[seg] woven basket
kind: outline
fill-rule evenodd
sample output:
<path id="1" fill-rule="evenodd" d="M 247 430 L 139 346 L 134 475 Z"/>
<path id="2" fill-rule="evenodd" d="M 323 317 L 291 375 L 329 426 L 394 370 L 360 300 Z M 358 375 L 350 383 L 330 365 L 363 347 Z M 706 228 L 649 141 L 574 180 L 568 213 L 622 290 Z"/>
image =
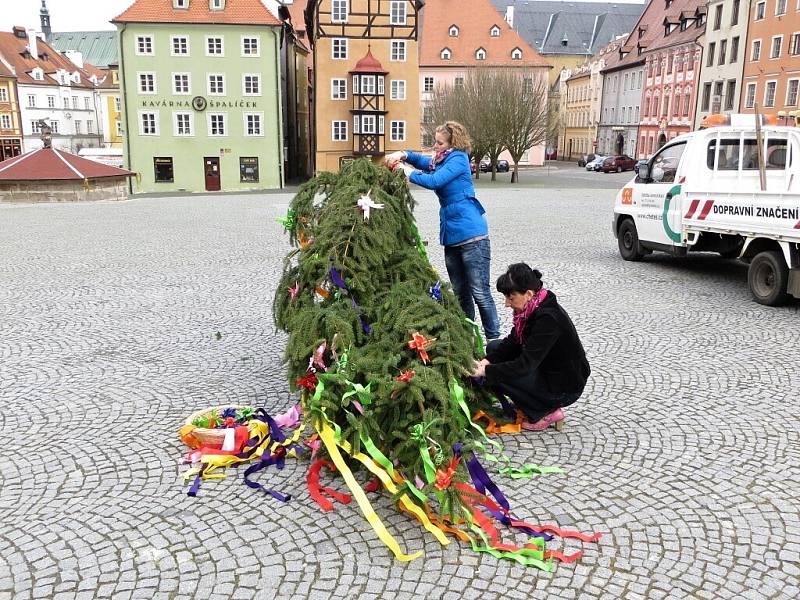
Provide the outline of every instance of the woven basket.
<path id="1" fill-rule="evenodd" d="M 198 441 L 200 446 L 217 447 L 221 447 L 225 437 L 226 428 L 216 428 L 212 429 L 208 428 L 195 427 L 190 434 Z M 222 406 L 211 407 L 200 410 L 190 415 L 186 420 L 186 425 L 191 425 L 195 419 L 211 412 L 221 412 L 227 408 L 233 408 L 237 410 L 247 407 L 243 405 L 220 405 Z"/>

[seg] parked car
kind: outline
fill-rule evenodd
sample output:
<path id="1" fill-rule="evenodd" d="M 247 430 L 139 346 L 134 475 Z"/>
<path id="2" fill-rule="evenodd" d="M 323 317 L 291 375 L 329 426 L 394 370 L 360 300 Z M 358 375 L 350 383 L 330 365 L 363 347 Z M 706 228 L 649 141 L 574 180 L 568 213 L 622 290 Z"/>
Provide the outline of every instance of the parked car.
<path id="1" fill-rule="evenodd" d="M 615 155 L 617 156 L 612 156 L 605 159 L 602 164 L 601 169 L 604 173 L 613 172 L 621 172 L 633 169 L 638 161 L 626 155 Z"/>
<path id="2" fill-rule="evenodd" d="M 602 156 L 597 155 L 594 159 L 586 163 L 585 167 L 587 171 L 598 171 L 603 161 L 608 157 Z"/>
<path id="3" fill-rule="evenodd" d="M 496 170 L 498 172 L 509 172 L 510 170 L 510 165 L 508 161 L 503 159 L 501 159 L 497 161 Z"/>
<path id="4" fill-rule="evenodd" d="M 643 165 L 647 164 L 649 161 L 649 159 L 640 159 L 634 166 L 634 171 L 638 176 L 639 172 L 639 168 Z"/>
<path id="5" fill-rule="evenodd" d="M 584 167 L 586 166 L 588 162 L 590 162 L 595 159 L 595 155 L 594 153 L 591 153 L 584 155 L 579 158 L 577 163 L 579 167 Z"/>
<path id="6" fill-rule="evenodd" d="M 477 166 L 475 161 L 474 158 L 470 160 L 470 168 L 471 174 L 475 174 L 477 170 Z"/>

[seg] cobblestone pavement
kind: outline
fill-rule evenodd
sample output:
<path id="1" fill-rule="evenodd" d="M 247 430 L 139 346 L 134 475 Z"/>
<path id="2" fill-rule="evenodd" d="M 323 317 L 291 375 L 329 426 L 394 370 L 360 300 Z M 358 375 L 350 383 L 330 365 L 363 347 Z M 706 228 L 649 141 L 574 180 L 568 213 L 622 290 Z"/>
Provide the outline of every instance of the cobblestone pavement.
<path id="1" fill-rule="evenodd" d="M 384 498 L 374 500 L 387 525 L 405 549 L 424 549 L 425 560 L 396 563 L 352 504 L 323 514 L 307 496 L 302 462 L 264 473 L 260 480 L 295 497 L 285 505 L 246 488 L 235 470 L 224 480 L 204 483 L 196 500 L 187 497 L 178 462 L 184 451 L 176 435 L 184 417 L 200 407 L 231 402 L 255 402 L 279 412 L 292 404 L 280 365 L 285 338 L 272 327 L 271 302 L 287 240 L 274 218 L 285 213 L 290 194 L 139 199 L 117 204 L 0 206 L 0 430 L 3 448 L 0 464 L 0 598 L 500 598 L 797 598 L 800 594 L 800 422 L 798 417 L 800 308 L 764 308 L 750 301 L 744 265 L 708 255 L 679 260 L 658 256 L 637 264 L 622 262 L 609 227 L 613 190 L 481 188 L 492 227 L 494 277 L 509 263 L 523 259 L 539 266 L 580 330 L 594 371 L 583 399 L 569 409 L 566 429 L 504 437 L 505 451 L 517 461 L 563 466 L 567 474 L 517 480 L 497 477 L 520 518 L 605 534 L 598 544 L 566 543 L 566 551 L 584 547 L 584 558 L 547 574 L 483 555 L 455 542 L 444 549 Z M 433 196 L 420 191 L 418 217 L 436 267 L 444 273 Z"/>

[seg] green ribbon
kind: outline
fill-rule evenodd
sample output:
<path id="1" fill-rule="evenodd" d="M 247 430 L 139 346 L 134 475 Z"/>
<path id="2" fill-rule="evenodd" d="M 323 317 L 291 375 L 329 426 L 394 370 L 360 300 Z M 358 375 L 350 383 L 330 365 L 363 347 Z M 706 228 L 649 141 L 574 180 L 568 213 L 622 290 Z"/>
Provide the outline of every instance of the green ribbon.
<path id="1" fill-rule="evenodd" d="M 418 442 L 420 454 L 423 464 L 425 476 L 427 483 L 431 484 L 435 482 L 435 474 L 436 470 L 432 460 L 431 459 L 426 437 L 426 426 L 420 423 L 412 427 L 410 437 Z"/>
<path id="2" fill-rule="evenodd" d="M 479 325 L 474 321 L 466 317 L 465 320 L 470 326 L 473 331 L 473 338 L 475 350 L 476 354 L 478 358 L 482 358 L 486 355 L 485 350 L 482 335 L 481 337 L 480 329 Z"/>
<path id="3" fill-rule="evenodd" d="M 544 467 L 531 463 L 527 463 L 518 468 L 510 467 L 503 468 L 499 470 L 499 473 L 510 476 L 513 479 L 529 478 L 536 475 L 553 474 L 563 474 L 564 470 L 558 467 Z"/>
<path id="4" fill-rule="evenodd" d="M 452 378 L 449 387 L 452 399 L 461 409 L 465 415 L 468 423 L 479 432 L 485 441 L 493 446 L 501 452 L 503 449 L 502 445 L 488 437 L 483 429 L 472 420 L 470 412 L 464 398 L 464 390 L 458 383 L 455 378 Z M 487 457 L 490 462 L 495 462 Z"/>
<path id="5" fill-rule="evenodd" d="M 430 262 L 427 255 L 423 242 L 416 225 L 414 225 L 414 233 L 416 244 L 417 249 L 421 257 L 427 261 L 425 262 Z"/>
<path id="6" fill-rule="evenodd" d="M 286 231 L 290 231 L 294 229 L 296 218 L 294 211 L 290 207 L 287 211 L 286 217 L 282 218 L 276 218 L 276 222 L 284 226 Z"/>
<path id="7" fill-rule="evenodd" d="M 372 401 L 371 382 L 365 387 L 362 384 L 346 381 L 353 389 L 343 394 L 342 399 L 343 403 L 348 398 L 354 395 L 356 395 L 359 402 L 364 406 L 370 405 Z"/>
<path id="8" fill-rule="evenodd" d="M 542 538 L 534 537 L 529 539 L 528 543 L 536 545 L 538 548 L 521 548 L 515 551 L 504 551 L 491 547 L 490 542 L 483 531 L 478 527 L 473 524 L 472 529 L 481 539 L 485 545 L 481 546 L 473 537 L 471 540 L 472 547 L 474 551 L 487 553 L 497 558 L 512 560 L 524 566 L 534 566 L 546 572 L 552 572 L 556 565 L 552 559 L 545 561 L 544 556 L 544 542 Z"/>

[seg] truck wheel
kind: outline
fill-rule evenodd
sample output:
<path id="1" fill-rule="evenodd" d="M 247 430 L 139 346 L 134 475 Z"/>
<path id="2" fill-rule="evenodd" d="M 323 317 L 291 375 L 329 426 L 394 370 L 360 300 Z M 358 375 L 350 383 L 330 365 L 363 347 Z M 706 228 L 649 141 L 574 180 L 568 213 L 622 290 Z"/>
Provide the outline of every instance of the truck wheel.
<path id="1" fill-rule="evenodd" d="M 636 227 L 632 219 L 626 217 L 620 226 L 618 233 L 618 241 L 619 251 L 622 258 L 627 261 L 639 261 L 643 258 L 644 254 L 640 247 Z"/>
<path id="2" fill-rule="evenodd" d="M 776 251 L 764 251 L 755 256 L 750 264 L 748 272 L 748 286 L 756 302 L 768 306 L 778 306 L 788 301 L 787 287 L 788 277 L 788 268 L 781 254 Z"/>

